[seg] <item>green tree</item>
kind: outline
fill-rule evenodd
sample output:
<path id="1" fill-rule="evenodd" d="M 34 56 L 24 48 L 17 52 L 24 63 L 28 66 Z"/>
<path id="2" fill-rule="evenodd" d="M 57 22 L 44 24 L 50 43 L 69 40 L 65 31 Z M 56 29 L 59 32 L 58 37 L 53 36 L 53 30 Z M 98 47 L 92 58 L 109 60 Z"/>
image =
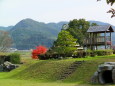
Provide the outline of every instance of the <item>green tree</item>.
<path id="1" fill-rule="evenodd" d="M 84 37 L 85 39 L 88 35 L 88 33 L 86 33 L 90 25 L 90 23 L 84 19 L 78 19 L 80 20 L 75 19 L 69 22 L 69 28 L 66 30 L 69 31 L 74 37 L 74 38 L 78 39 L 78 43 L 81 45 L 83 45 L 83 44 Z"/>
<path id="2" fill-rule="evenodd" d="M 77 39 L 74 38 L 68 31 L 62 30 L 58 35 L 58 37 L 54 44 L 55 46 L 53 50 L 59 54 L 64 55 L 64 56 L 67 55 L 72 54 L 77 48 L 74 46 L 78 43 L 76 43 Z"/>
<path id="3" fill-rule="evenodd" d="M 98 26 L 98 24 L 96 23 L 92 23 L 91 26 Z"/>

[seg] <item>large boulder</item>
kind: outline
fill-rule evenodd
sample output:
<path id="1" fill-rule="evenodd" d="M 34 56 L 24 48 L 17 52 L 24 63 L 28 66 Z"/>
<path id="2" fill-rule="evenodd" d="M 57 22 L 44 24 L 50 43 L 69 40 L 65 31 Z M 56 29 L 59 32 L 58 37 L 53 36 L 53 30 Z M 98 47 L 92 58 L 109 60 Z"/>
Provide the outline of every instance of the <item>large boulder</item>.
<path id="1" fill-rule="evenodd" d="M 13 64 L 10 62 L 7 61 L 3 63 L 3 71 L 10 71 L 18 67 L 17 65 Z"/>
<path id="2" fill-rule="evenodd" d="M 103 64 L 99 65 L 97 70 L 94 74 L 91 80 L 93 84 L 94 83 L 107 84 L 111 83 L 114 84 L 115 84 L 115 62 L 106 62 Z"/>

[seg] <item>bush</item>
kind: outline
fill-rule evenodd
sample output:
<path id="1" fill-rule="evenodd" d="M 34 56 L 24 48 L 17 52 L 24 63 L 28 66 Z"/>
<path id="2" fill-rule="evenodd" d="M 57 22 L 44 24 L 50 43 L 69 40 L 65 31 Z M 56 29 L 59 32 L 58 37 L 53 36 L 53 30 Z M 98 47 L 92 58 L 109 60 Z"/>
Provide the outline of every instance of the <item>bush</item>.
<path id="1" fill-rule="evenodd" d="M 73 54 L 68 55 L 58 54 L 50 51 L 49 53 L 49 51 L 45 54 L 39 55 L 39 59 L 41 60 L 54 59 L 60 59 L 60 57 L 64 57 L 64 58 L 68 57 L 71 58 L 69 57 L 78 58 L 82 58 L 90 56 L 92 57 L 97 56 L 102 56 L 109 55 L 113 54 L 113 50 L 93 50 L 95 51 L 91 50 L 85 50 L 87 51 L 82 50 L 80 51 L 73 52 Z"/>
<path id="2" fill-rule="evenodd" d="M 46 60 L 50 59 L 50 55 L 46 54 L 40 54 L 42 55 L 38 55 L 40 61 L 41 60 Z"/>
<path id="3" fill-rule="evenodd" d="M 86 50 L 85 54 L 86 52 L 86 56 L 94 56 L 94 54 L 92 50 Z"/>
<path id="4" fill-rule="evenodd" d="M 102 56 L 105 55 L 105 50 L 97 50 L 93 52 L 98 56 Z"/>
<path id="5" fill-rule="evenodd" d="M 115 54 L 115 50 L 113 50 L 113 54 Z"/>
<path id="6" fill-rule="evenodd" d="M 18 53 L 13 53 L 9 55 L 10 57 L 10 62 L 14 64 L 19 64 L 20 62 L 20 54 Z"/>
<path id="7" fill-rule="evenodd" d="M 86 52 L 82 50 L 80 51 L 74 52 L 72 55 L 73 58 L 81 58 L 86 56 Z"/>
<path id="8" fill-rule="evenodd" d="M 34 59 L 38 59 L 39 57 L 38 56 L 46 53 L 48 49 L 44 46 L 37 46 L 36 49 L 35 48 L 32 52 L 32 58 Z"/>
<path id="9" fill-rule="evenodd" d="M 96 56 L 102 56 L 109 55 L 113 54 L 113 50 L 93 50 L 95 51 L 91 50 L 88 50 L 84 51 L 78 51 L 74 53 L 72 57 L 75 58 L 83 58 L 89 56 L 93 57 Z"/>
<path id="10" fill-rule="evenodd" d="M 97 50 L 93 52 L 98 56 L 110 55 L 113 54 L 113 50 Z"/>
<path id="11" fill-rule="evenodd" d="M 59 59 L 60 56 L 63 56 L 56 53 L 46 52 L 48 53 L 44 54 L 38 55 L 39 59 L 41 60 L 54 59 Z"/>

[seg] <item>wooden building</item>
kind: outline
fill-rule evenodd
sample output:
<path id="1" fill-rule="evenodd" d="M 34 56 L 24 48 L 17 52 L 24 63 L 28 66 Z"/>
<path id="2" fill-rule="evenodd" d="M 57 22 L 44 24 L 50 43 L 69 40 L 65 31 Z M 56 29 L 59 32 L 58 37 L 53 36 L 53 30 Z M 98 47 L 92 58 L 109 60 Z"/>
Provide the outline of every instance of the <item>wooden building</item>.
<path id="1" fill-rule="evenodd" d="M 84 39 L 84 47 L 87 47 L 87 49 L 95 50 L 99 49 L 96 47 L 100 46 L 104 46 L 106 50 L 108 45 L 111 50 L 112 42 L 112 32 L 114 32 L 113 28 L 111 27 L 113 26 L 108 25 L 104 25 L 102 26 L 91 26 L 87 31 L 87 33 L 90 35 L 88 37 Z"/>

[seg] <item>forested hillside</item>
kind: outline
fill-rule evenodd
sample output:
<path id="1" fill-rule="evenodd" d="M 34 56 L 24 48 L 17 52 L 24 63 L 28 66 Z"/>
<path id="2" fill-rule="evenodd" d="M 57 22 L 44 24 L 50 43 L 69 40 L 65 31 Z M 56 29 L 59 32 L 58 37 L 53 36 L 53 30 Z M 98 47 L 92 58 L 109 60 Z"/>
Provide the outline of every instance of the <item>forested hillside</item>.
<path id="1" fill-rule="evenodd" d="M 14 42 L 13 46 L 17 48 L 18 49 L 32 49 L 36 47 L 38 45 L 45 45 L 43 46 L 51 47 L 53 43 L 54 40 L 56 40 L 57 36 L 61 29 L 62 25 L 66 23 L 67 22 L 53 23 L 49 23 L 47 24 L 40 22 L 35 21 L 31 19 L 25 19 L 23 20 L 18 23 L 10 30 L 10 34 Z"/>
<path id="2" fill-rule="evenodd" d="M 0 30 L 8 31 L 9 30 L 13 28 L 13 26 L 10 26 L 6 27 L 0 26 Z"/>
<path id="3" fill-rule="evenodd" d="M 47 47 L 51 47 L 54 41 L 55 40 L 56 40 L 58 33 L 61 31 L 62 27 L 63 24 L 67 24 L 69 22 L 64 22 L 66 21 L 57 23 L 51 22 L 53 23 L 46 23 L 48 24 L 41 22 L 40 22 L 30 19 L 23 19 L 14 26 L 10 26 L 6 27 L 0 26 L 0 30 L 9 31 L 9 33 L 11 36 L 13 40 L 13 47 L 17 48 L 18 49 L 32 49 L 36 47 L 38 45 L 43 45 Z M 95 21 L 93 20 L 88 22 L 93 23 L 97 23 L 99 25 L 108 25 L 108 23 L 101 22 L 99 21 Z M 114 45 L 115 43 L 115 34 L 114 32 L 112 36 L 113 42 Z M 115 26 L 112 27 L 115 28 Z"/>

